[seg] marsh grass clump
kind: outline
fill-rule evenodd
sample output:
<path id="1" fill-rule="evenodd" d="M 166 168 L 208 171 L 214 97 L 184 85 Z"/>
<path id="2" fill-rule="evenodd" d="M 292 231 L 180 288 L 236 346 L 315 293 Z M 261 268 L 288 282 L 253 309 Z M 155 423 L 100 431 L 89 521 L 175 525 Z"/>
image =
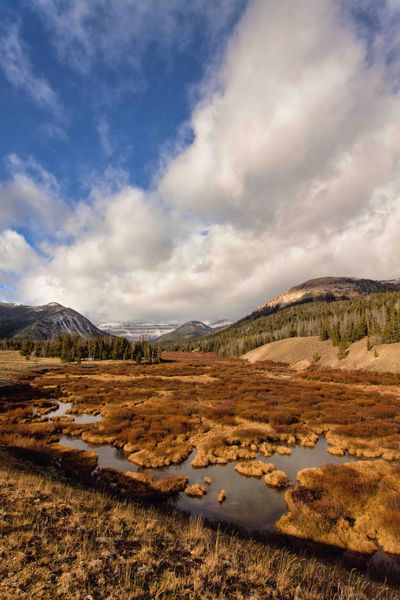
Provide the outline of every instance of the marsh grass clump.
<path id="1" fill-rule="evenodd" d="M 199 483 L 196 483 L 186 487 L 184 491 L 186 495 L 194 497 L 198 497 L 200 498 L 204 496 L 207 492 L 207 488 Z"/>
<path id="2" fill-rule="evenodd" d="M 294 489 L 287 492 L 286 498 L 290 512 L 279 520 L 277 526 L 282 531 L 300 537 L 305 537 L 358 552 L 373 553 L 379 545 L 388 553 L 400 554 L 400 504 L 398 497 L 400 490 L 399 481 L 400 467 L 391 465 L 383 461 L 363 462 L 340 465 L 329 465 L 319 468 L 300 471 L 297 476 L 298 483 Z"/>
<path id="3" fill-rule="evenodd" d="M 240 462 L 235 466 L 235 471 L 242 475 L 249 477 L 255 477 L 260 478 L 264 475 L 276 470 L 276 466 L 270 463 L 265 463 L 261 461 L 246 461 Z"/>
<path id="4" fill-rule="evenodd" d="M 274 470 L 264 475 L 264 481 L 268 486 L 278 488 L 283 488 L 288 487 L 290 482 L 289 478 L 285 472 L 281 470 Z"/>

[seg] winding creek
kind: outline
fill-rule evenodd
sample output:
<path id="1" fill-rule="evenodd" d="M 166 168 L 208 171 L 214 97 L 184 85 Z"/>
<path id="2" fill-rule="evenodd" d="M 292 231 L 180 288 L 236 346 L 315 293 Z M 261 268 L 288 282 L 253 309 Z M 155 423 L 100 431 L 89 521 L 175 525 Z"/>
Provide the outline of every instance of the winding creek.
<path id="1" fill-rule="evenodd" d="M 141 468 L 128 461 L 128 454 L 110 445 L 90 445 L 78 437 L 61 436 L 59 442 L 63 446 L 80 450 L 95 451 L 98 459 L 98 468 L 112 468 L 122 472 L 126 471 L 151 473 L 157 480 L 172 474 L 188 477 L 190 485 L 197 483 L 204 485 L 204 477 L 211 478 L 211 483 L 207 486 L 207 493 L 201 498 L 191 497 L 182 492 L 166 501 L 171 505 L 192 515 L 203 517 L 209 521 L 229 523 L 251 532 L 272 533 L 276 532 L 275 522 L 287 511 L 283 490 L 267 487 L 262 478 L 246 477 L 235 472 L 235 465 L 240 461 L 233 461 L 223 465 L 210 465 L 205 468 L 193 468 L 191 464 L 195 455 L 195 450 L 181 464 L 155 469 Z M 289 476 L 291 485 L 295 483 L 298 471 L 302 469 L 322 466 L 327 463 L 342 464 L 359 460 L 352 456 L 346 455 L 341 457 L 331 455 L 327 452 L 328 446 L 325 438 L 321 437 L 314 448 L 292 447 L 292 455 L 284 456 L 277 453 L 268 458 L 258 453 L 257 460 L 274 464 Z M 66 402 L 58 402 L 58 408 L 47 414 L 47 418 L 68 416 L 73 418 L 76 423 L 87 424 L 98 422 L 102 415 L 78 414 L 71 413 L 73 404 Z M 400 573 L 398 561 L 379 548 L 371 560 L 374 564 L 384 564 L 390 569 Z M 218 502 L 218 496 L 221 490 L 226 490 L 226 498 L 224 502 Z"/>
<path id="2" fill-rule="evenodd" d="M 246 477 L 235 472 L 236 460 L 224 465 L 210 465 L 205 468 L 193 468 L 191 464 L 195 455 L 194 450 L 182 464 L 155 469 L 143 469 L 128 461 L 128 455 L 111 445 L 94 446 L 85 442 L 80 438 L 61 436 L 59 443 L 64 446 L 80 450 L 95 451 L 98 458 L 98 468 L 113 468 L 121 471 L 140 472 L 148 472 L 158 479 L 171 475 L 187 476 L 190 484 L 199 483 L 204 485 L 204 477 L 211 477 L 211 484 L 207 486 L 207 494 L 201 498 L 191 497 L 182 492 L 173 500 L 174 506 L 193 515 L 199 515 L 211 521 L 224 521 L 247 529 L 262 532 L 274 532 L 276 520 L 287 511 L 283 490 L 267 487 L 262 478 Z M 324 438 L 320 439 L 314 448 L 305 448 L 298 446 L 291 448 L 292 454 L 288 456 L 282 456 L 277 453 L 268 458 L 259 453 L 257 460 L 275 465 L 289 476 L 291 483 L 295 482 L 298 471 L 305 468 L 318 467 L 328 462 L 338 464 L 353 462 L 356 458 L 349 456 L 337 457 L 327 453 L 328 444 Z M 101 415 L 75 415 L 71 413 L 72 403 L 58 402 L 58 409 L 48 414 L 47 418 L 67 416 L 73 417 L 76 423 L 87 424 L 99 421 Z M 222 503 L 218 503 L 218 495 L 222 489 L 226 491 L 226 500 Z"/>

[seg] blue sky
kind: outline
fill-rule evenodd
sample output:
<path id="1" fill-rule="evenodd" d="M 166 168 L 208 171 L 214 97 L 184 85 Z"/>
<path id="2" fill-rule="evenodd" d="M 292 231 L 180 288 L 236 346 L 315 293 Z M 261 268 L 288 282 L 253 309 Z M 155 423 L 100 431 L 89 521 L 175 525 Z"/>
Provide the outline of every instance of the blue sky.
<path id="1" fill-rule="evenodd" d="M 1 32 L 6 36 L 10 28 L 17 27 L 19 42 L 35 76 L 44 79 L 54 92 L 56 100 L 46 103 L 34 102 L 28 88 L 13 86 L 3 71 L 0 88 L 1 120 L 0 156 L 12 153 L 22 156 L 33 156 L 58 179 L 68 200 L 72 202 L 88 192 L 88 180 L 110 167 L 127 171 L 130 180 L 145 188 L 150 185 L 160 158 L 160 148 L 175 143 L 177 133 L 191 115 L 191 102 L 196 95 L 196 86 L 202 79 L 209 64 L 218 52 L 240 16 L 244 2 L 234 2 L 217 34 L 211 35 L 202 10 L 186 11 L 183 2 L 174 15 L 176 35 L 162 43 L 163 30 L 146 33 L 145 40 L 127 39 L 115 57 L 107 57 L 98 49 L 91 58 L 72 38 L 65 53 L 57 49 L 56 31 L 52 30 L 52 12 L 46 13 L 49 3 L 13 0 L 0 5 Z M 107 19 L 107 11 L 98 18 L 93 36 L 100 35 Z M 129 3 L 132 9 L 126 9 L 126 18 L 136 20 L 135 2 Z M 6 166 L 3 161 L 0 166 L 2 177 L 6 176 Z M 118 21 L 116 25 L 129 27 L 129 22 Z M 180 28 L 185 29 L 185 40 L 180 39 Z M 129 59 L 130 53 L 138 55 L 133 61 Z M 68 11 L 60 11 L 60 15 L 66 17 Z M 101 9 L 102 2 L 92 2 Z M 151 21 L 151 10 L 145 16 Z M 59 2 L 59 6 L 72 4 Z"/>
<path id="2" fill-rule="evenodd" d="M 398 0 L 310 0 L 294 5 L 288 0 L 168 0 L 1 0 L 0 15 L 0 300 L 32 303 L 55 301 L 70 305 L 95 319 L 211 319 L 240 317 L 272 295 L 304 279 L 327 274 L 398 278 L 400 270 L 399 223 L 400 110 L 398 105 L 400 30 L 400 4 Z"/>

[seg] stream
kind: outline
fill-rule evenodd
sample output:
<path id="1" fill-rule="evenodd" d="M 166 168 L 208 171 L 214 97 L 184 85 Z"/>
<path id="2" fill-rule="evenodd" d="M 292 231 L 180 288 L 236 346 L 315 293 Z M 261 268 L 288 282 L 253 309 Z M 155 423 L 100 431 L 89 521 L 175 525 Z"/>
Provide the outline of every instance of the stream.
<path id="1" fill-rule="evenodd" d="M 193 468 L 191 464 L 195 456 L 195 450 L 180 464 L 162 468 L 150 469 L 140 468 L 127 460 L 129 455 L 111 445 L 96 446 L 88 444 L 78 437 L 61 436 L 59 442 L 63 446 L 80 450 L 95 451 L 98 458 L 98 468 L 113 468 L 120 471 L 145 472 L 152 474 L 157 480 L 170 475 L 187 476 L 190 484 L 198 483 L 207 487 L 207 494 L 200 498 L 188 496 L 183 492 L 167 500 L 169 504 L 192 515 L 203 517 L 209 521 L 229 523 L 245 529 L 250 532 L 273 533 L 277 531 L 275 525 L 276 521 L 288 511 L 284 496 L 285 491 L 269 487 L 264 482 L 262 478 L 246 477 L 235 472 L 235 466 L 239 461 L 230 462 L 224 465 L 210 465 L 205 468 Z M 275 464 L 277 468 L 282 470 L 289 476 L 291 484 L 295 483 L 298 471 L 305 468 L 319 467 L 327 463 L 340 464 L 356 461 L 355 457 L 347 455 L 341 457 L 330 455 L 327 451 L 328 445 L 324 437 L 321 437 L 314 448 L 292 447 L 292 455 L 284 456 L 277 453 L 268 458 L 258 453 L 256 460 Z M 76 414 L 70 413 L 73 404 L 58 402 L 58 409 L 47 414 L 48 418 L 66 416 L 73 417 L 75 422 L 82 424 L 94 423 L 101 419 L 101 415 Z M 371 564 L 379 568 L 383 565 L 388 570 L 399 573 L 398 558 L 393 558 L 380 548 L 371 559 Z M 227 497 L 223 503 L 218 503 L 218 494 L 224 489 Z M 204 477 L 211 477 L 211 484 L 205 486 Z"/>
<path id="2" fill-rule="evenodd" d="M 224 521 L 251 530 L 266 532 L 276 532 L 275 524 L 279 517 L 287 511 L 283 490 L 267 487 L 262 478 L 246 477 L 236 472 L 235 467 L 238 461 L 230 462 L 224 465 L 210 465 L 205 468 L 193 468 L 191 464 L 195 455 L 195 449 L 181 464 L 155 469 L 142 469 L 128 461 L 128 455 L 111 445 L 93 446 L 80 439 L 61 436 L 59 443 L 64 446 L 81 450 L 95 451 L 98 457 L 98 468 L 113 468 L 118 470 L 135 472 L 140 471 L 150 473 L 157 479 L 172 475 L 184 476 L 188 477 L 190 485 L 196 483 L 204 485 L 204 477 L 210 477 L 212 481 L 207 487 L 207 494 L 201 498 L 190 497 L 183 493 L 170 500 L 176 507 L 193 515 L 199 515 L 211 521 Z M 277 453 L 268 458 L 258 453 L 257 460 L 274 464 L 289 476 L 291 483 L 295 482 L 298 471 L 305 468 L 318 467 L 326 463 L 341 464 L 354 461 L 355 457 L 347 456 L 339 457 L 330 455 L 327 451 L 328 446 L 325 438 L 320 438 L 314 448 L 293 447 L 291 456 L 282 456 Z M 60 402 L 57 410 L 47 415 L 49 417 L 67 415 L 73 417 L 77 423 L 93 423 L 102 417 L 90 415 L 74 415 L 68 412 L 73 404 Z M 222 489 L 226 491 L 226 500 L 222 503 L 218 503 L 218 494 Z"/>

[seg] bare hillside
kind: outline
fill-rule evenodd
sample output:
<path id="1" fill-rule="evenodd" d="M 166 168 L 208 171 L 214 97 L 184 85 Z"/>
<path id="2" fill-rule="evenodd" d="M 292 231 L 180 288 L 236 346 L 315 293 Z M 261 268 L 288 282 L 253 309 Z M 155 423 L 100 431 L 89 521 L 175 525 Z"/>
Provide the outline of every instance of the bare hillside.
<path id="1" fill-rule="evenodd" d="M 268 360 L 279 362 L 284 362 L 297 369 L 305 369 L 313 363 L 323 367 L 335 368 L 350 370 L 364 370 L 380 372 L 400 372 L 400 343 L 375 345 L 371 350 L 367 350 L 367 339 L 365 338 L 349 346 L 347 357 L 340 360 L 338 356 L 338 348 L 333 346 L 330 341 L 321 342 L 317 336 L 312 337 L 299 337 L 284 339 L 261 346 L 246 353 L 241 357 L 252 363 L 259 361 Z"/>

